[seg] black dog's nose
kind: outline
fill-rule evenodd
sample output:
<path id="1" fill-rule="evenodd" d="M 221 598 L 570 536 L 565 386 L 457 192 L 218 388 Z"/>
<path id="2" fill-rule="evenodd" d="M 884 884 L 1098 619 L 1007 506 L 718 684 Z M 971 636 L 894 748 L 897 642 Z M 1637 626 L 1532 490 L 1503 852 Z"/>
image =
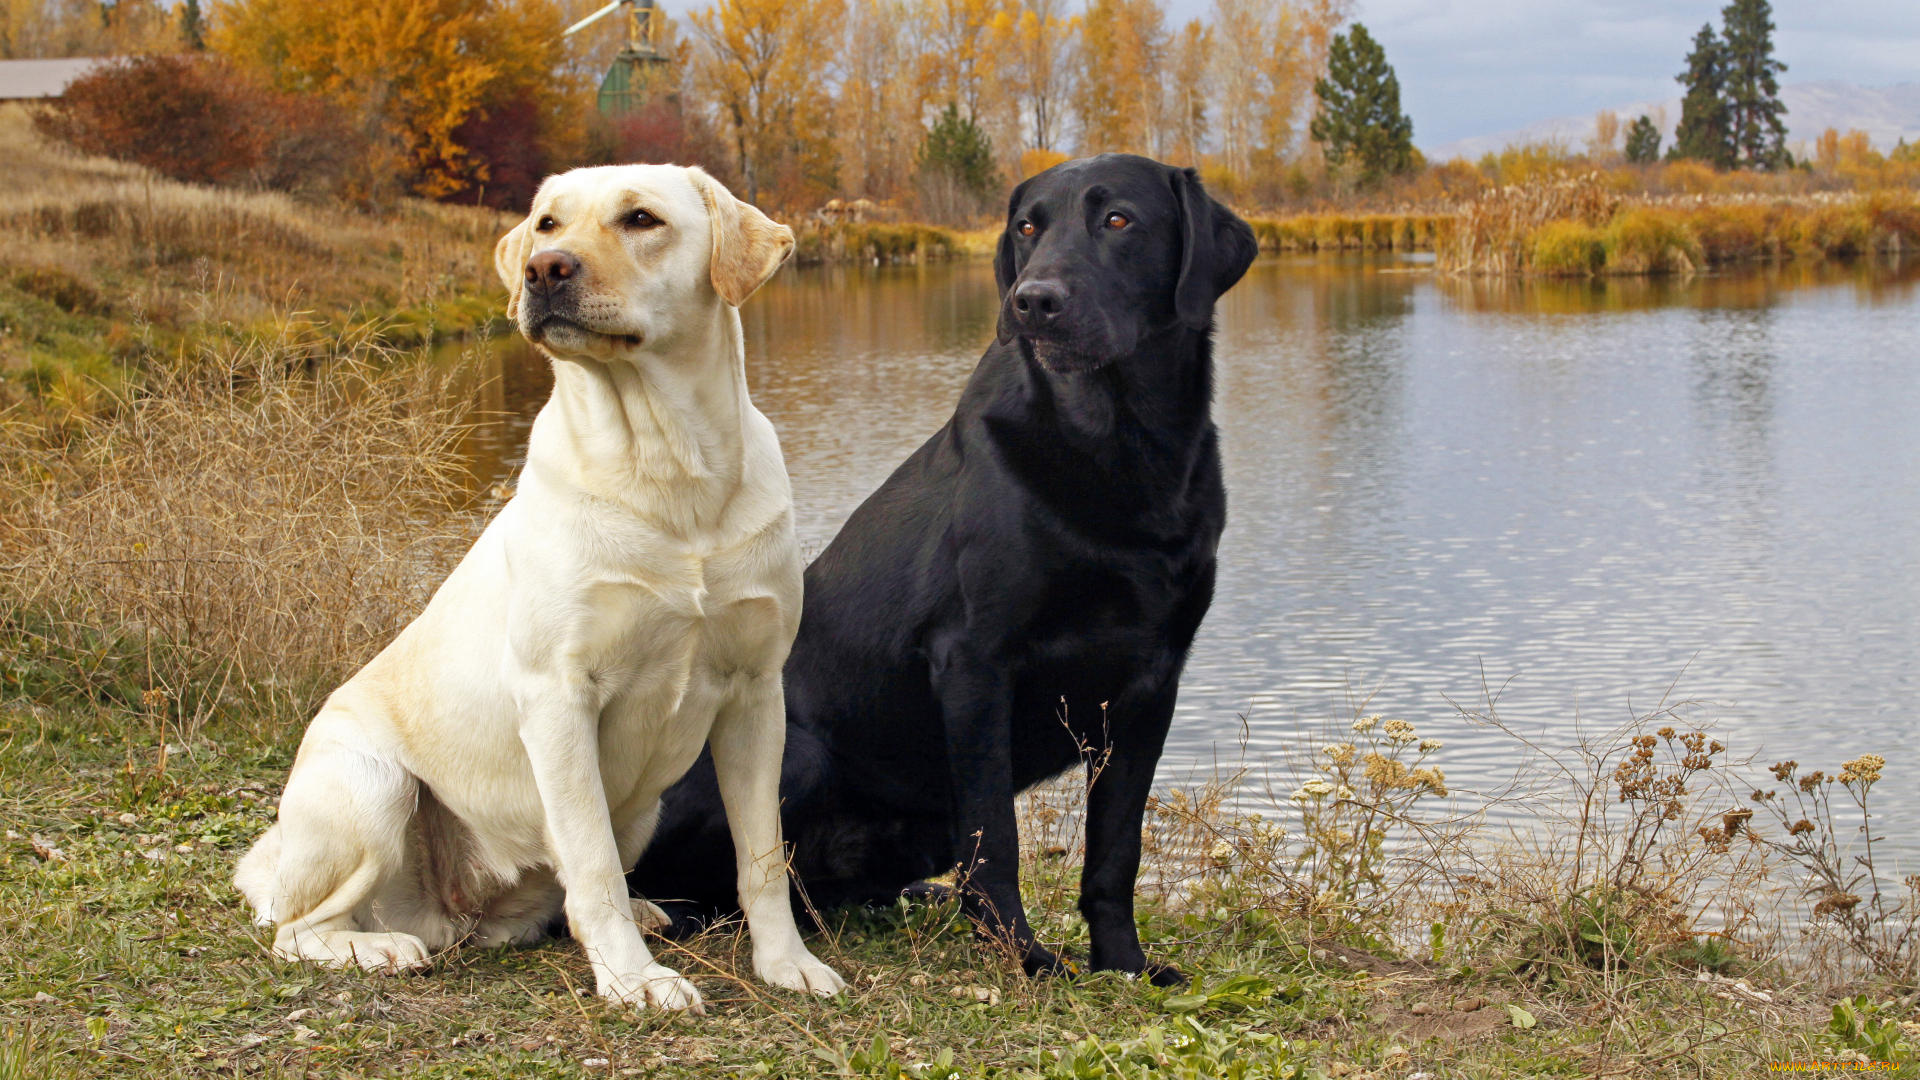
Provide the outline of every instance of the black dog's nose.
<path id="1" fill-rule="evenodd" d="M 1051 324 L 1062 312 L 1068 299 L 1068 292 L 1065 286 L 1057 281 L 1031 280 L 1018 284 L 1013 291 L 1012 305 L 1018 319 L 1024 328 L 1037 329 Z"/>
<path id="2" fill-rule="evenodd" d="M 565 251 L 543 251 L 531 257 L 526 265 L 525 278 L 527 284 L 549 292 L 558 288 L 574 277 L 580 270 L 580 259 Z"/>

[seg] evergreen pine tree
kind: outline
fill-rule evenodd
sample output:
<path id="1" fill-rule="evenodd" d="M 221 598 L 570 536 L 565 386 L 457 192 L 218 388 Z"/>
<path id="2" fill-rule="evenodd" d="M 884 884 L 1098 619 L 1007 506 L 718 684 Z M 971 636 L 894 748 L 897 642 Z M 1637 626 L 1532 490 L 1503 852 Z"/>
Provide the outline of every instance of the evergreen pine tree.
<path id="1" fill-rule="evenodd" d="M 1719 168 L 1730 168 L 1733 163 L 1731 120 L 1725 94 L 1726 75 L 1724 50 L 1710 23 L 1704 24 L 1694 39 L 1693 48 L 1686 60 L 1687 70 L 1675 79 L 1687 89 L 1682 104 L 1682 117 L 1675 134 L 1675 143 L 1669 154 L 1671 158 L 1700 160 Z"/>
<path id="2" fill-rule="evenodd" d="M 199 0 L 185 0 L 180 6 L 180 31 L 183 44 L 190 50 L 201 51 L 205 49 L 205 23 L 203 11 Z"/>
<path id="3" fill-rule="evenodd" d="M 1729 137 L 1735 163 L 1744 167 L 1773 169 L 1790 163 L 1784 147 L 1786 106 L 1780 101 L 1778 77 L 1787 66 L 1773 57 L 1772 33 L 1775 29 L 1768 0 L 1732 0 L 1722 11 L 1724 92 L 1729 115 Z"/>
<path id="4" fill-rule="evenodd" d="M 1628 162 L 1634 164 L 1650 164 L 1658 159 L 1662 134 L 1649 117 L 1643 114 L 1630 125 L 1625 139 L 1625 157 Z"/>
<path id="5" fill-rule="evenodd" d="M 1400 111 L 1398 80 L 1382 49 L 1361 24 L 1355 23 L 1350 32 L 1334 36 L 1329 48 L 1327 76 L 1317 81 L 1314 88 L 1321 107 L 1311 123 L 1310 134 L 1321 146 L 1328 162 L 1337 166 L 1351 160 L 1357 168 L 1361 185 L 1371 185 L 1383 176 L 1407 171 L 1412 165 L 1411 120 Z"/>
<path id="6" fill-rule="evenodd" d="M 986 196 L 997 186 L 991 144 L 984 131 L 969 117 L 961 115 L 956 104 L 950 102 L 928 131 L 917 155 L 916 164 L 922 172 L 948 178 L 971 195 Z"/>

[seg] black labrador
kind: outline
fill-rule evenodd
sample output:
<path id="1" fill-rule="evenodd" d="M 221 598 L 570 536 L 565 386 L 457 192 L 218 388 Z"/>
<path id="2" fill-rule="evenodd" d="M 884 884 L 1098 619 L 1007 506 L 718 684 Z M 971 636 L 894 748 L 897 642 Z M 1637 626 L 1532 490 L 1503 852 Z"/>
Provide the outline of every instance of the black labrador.
<path id="1" fill-rule="evenodd" d="M 890 900 L 915 883 L 953 869 L 966 911 L 983 933 L 1011 944 L 1029 973 L 1063 970 L 1062 961 L 1035 941 L 1019 898 L 1015 793 L 1082 763 L 1091 774 L 1080 907 L 1090 927 L 1092 967 L 1146 975 L 1163 986 L 1181 981 L 1178 971 L 1146 961 L 1133 916 L 1143 813 L 1191 643 L 1211 600 L 1226 501 L 1211 406 L 1213 305 L 1244 273 L 1257 252 L 1251 228 L 1204 192 L 1193 170 L 1113 153 L 1057 165 L 1015 189 L 994 264 L 1002 299 L 997 338 L 975 370 L 951 419 L 866 500 L 806 573 L 802 625 L 785 671 L 789 725 L 782 780 L 785 832 L 807 900 L 820 907 Z M 731 847 L 711 763 L 706 758 L 664 797 L 661 823 L 629 882 L 680 919 L 734 906 Z"/>

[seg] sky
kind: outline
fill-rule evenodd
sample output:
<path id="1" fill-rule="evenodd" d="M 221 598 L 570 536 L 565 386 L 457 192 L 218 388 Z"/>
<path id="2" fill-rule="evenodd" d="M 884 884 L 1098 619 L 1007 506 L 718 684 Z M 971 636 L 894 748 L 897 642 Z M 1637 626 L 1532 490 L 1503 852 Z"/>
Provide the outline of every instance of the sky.
<path id="1" fill-rule="evenodd" d="M 1589 114 L 1603 108 L 1678 96 L 1677 75 L 1696 31 L 1708 20 L 1719 26 L 1723 0 L 1358 0 L 1355 16 L 1383 46 L 1401 84 L 1402 105 L 1413 121 L 1416 146 L 1434 147 L 1463 138 L 1509 131 L 1549 118 Z M 1920 81 L 1920 0 L 1774 0 L 1776 56 L 1789 66 L 1783 82 L 1838 80 L 1865 86 Z M 1207 13 L 1211 0 L 1169 0 L 1170 15 L 1182 20 Z"/>

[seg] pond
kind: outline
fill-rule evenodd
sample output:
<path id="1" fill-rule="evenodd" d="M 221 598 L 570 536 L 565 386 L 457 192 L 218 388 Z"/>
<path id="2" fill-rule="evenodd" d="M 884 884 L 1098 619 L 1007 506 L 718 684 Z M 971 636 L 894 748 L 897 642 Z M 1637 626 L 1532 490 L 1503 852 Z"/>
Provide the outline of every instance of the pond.
<path id="1" fill-rule="evenodd" d="M 1344 730 L 1358 711 L 1403 718 L 1446 745 L 1433 758 L 1468 801 L 1536 769 L 1513 736 L 1468 722 L 1459 709 L 1488 710 L 1547 750 L 1604 737 L 1633 716 L 1676 705 L 1683 727 L 1703 724 L 1757 769 L 1783 757 L 1833 772 L 1843 759 L 1872 750 L 1891 763 L 1876 798 L 1902 851 L 1920 851 L 1920 727 L 1912 714 L 1920 677 L 1920 262 L 1792 265 L 1678 279 L 1566 283 L 1451 280 L 1415 257 L 1264 258 L 1220 305 L 1216 418 L 1222 430 L 1230 508 L 1216 599 L 1191 656 L 1160 780 L 1173 784 L 1250 764 L 1248 803 L 1290 792 L 1300 749 Z M 996 300 L 990 265 L 980 261 L 920 266 L 788 270 L 745 306 L 751 393 L 782 435 L 806 554 L 819 551 L 860 500 L 943 421 L 993 330 Z M 543 362 L 512 346 L 494 356 L 496 417 L 476 442 L 477 467 L 491 476 L 510 474 L 548 382 Z"/>

